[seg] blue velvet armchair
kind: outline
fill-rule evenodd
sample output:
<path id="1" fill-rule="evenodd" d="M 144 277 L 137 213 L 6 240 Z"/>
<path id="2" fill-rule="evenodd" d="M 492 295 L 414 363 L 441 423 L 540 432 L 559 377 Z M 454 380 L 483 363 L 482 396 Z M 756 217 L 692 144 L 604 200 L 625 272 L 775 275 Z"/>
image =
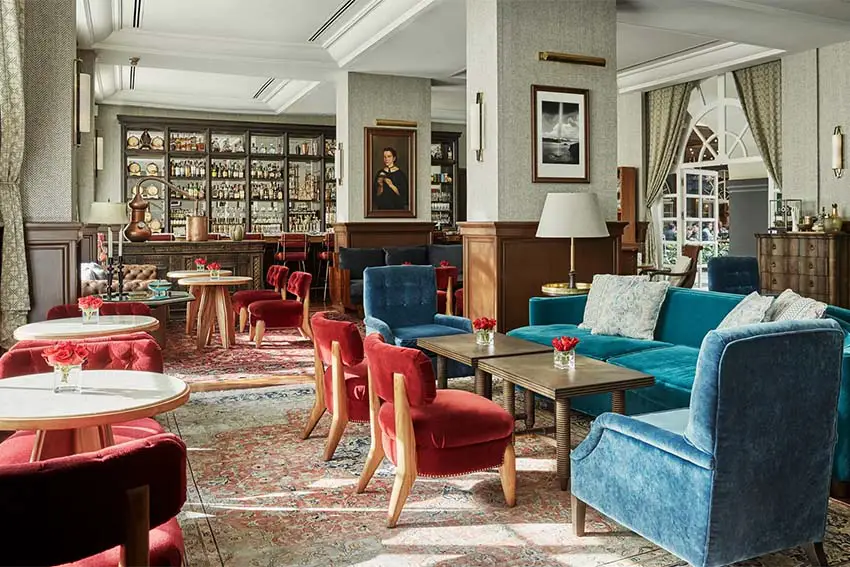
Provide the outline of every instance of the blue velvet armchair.
<path id="1" fill-rule="evenodd" d="M 815 563 L 826 565 L 823 547 L 834 446 L 843 339 L 839 325 L 830 319 L 762 324 L 709 332 L 702 344 L 689 408 L 629 417 L 605 412 L 595 420 L 587 438 L 571 453 L 572 522 L 577 536 L 584 535 L 585 506 L 590 506 L 696 567 L 711 567 L 726 564 L 801 545 L 806 547 Z"/>
<path id="2" fill-rule="evenodd" d="M 757 258 L 746 256 L 721 256 L 709 258 L 707 270 L 709 290 L 728 293 L 747 295 L 760 289 L 760 280 L 758 262 Z"/>
<path id="3" fill-rule="evenodd" d="M 387 343 L 405 347 L 416 348 L 417 338 L 472 333 L 471 320 L 461 317 L 437 314 L 437 292 L 434 266 L 403 265 L 399 266 L 369 267 L 364 272 L 364 304 L 365 322 L 367 333 L 379 332 Z M 448 360 L 446 377 L 468 376 L 472 374 L 471 367 Z"/>

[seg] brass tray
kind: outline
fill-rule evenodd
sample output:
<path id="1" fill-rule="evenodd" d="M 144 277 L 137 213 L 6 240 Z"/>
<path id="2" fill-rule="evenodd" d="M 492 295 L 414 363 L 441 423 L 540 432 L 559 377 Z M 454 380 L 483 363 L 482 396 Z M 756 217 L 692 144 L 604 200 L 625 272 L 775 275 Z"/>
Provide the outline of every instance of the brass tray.
<path id="1" fill-rule="evenodd" d="M 590 291 L 591 283 L 576 283 L 577 288 L 573 289 L 568 288 L 568 283 L 564 282 L 557 282 L 555 283 L 546 283 L 541 288 L 542 293 L 549 296 L 558 296 L 581 295 L 586 294 Z"/>

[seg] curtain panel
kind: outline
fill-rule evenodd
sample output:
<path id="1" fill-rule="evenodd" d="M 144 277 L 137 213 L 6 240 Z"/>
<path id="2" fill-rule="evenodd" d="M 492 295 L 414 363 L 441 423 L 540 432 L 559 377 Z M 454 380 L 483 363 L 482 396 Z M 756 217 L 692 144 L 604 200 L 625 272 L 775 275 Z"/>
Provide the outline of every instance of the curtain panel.
<path id="1" fill-rule="evenodd" d="M 733 75 L 743 109 L 756 143 L 769 174 L 778 186 L 782 187 L 782 107 L 781 84 L 781 62 L 779 60 L 735 71 Z"/>
<path id="2" fill-rule="evenodd" d="M 24 9 L 22 0 L 0 0 L 0 219 L 3 223 L 2 272 L 0 276 L 0 344 L 7 348 L 14 342 L 12 334 L 18 326 L 25 324 L 30 307 L 29 286 L 22 212 L 22 202 L 19 181 L 23 158 L 25 124 L 24 115 L 23 60 Z"/>
<path id="3" fill-rule="evenodd" d="M 675 162 L 685 137 L 684 132 L 688 115 L 687 110 L 691 92 L 696 86 L 697 82 L 689 82 L 651 91 L 646 94 L 647 100 L 648 157 L 647 178 L 645 189 L 645 202 L 648 222 L 646 246 L 648 260 L 659 268 L 662 264 L 661 219 L 662 192 L 667 178 Z"/>

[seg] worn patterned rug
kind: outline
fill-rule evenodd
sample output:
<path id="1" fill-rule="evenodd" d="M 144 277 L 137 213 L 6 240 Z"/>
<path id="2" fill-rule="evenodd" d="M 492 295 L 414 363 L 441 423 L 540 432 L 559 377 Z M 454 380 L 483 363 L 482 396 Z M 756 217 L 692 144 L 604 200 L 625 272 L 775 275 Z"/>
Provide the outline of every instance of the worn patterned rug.
<path id="1" fill-rule="evenodd" d="M 302 442 L 298 436 L 313 400 L 313 389 L 309 384 L 244 390 L 193 393 L 189 403 L 164 417 L 168 428 L 182 436 L 189 448 L 189 498 L 180 517 L 186 543 L 187 563 L 190 567 L 317 566 L 555 566 L 663 567 L 684 564 L 652 544 L 588 509 L 588 537 L 573 537 L 568 493 L 556 489 L 555 449 L 549 440 L 535 435 L 517 435 L 517 507 L 505 508 L 497 471 L 452 478 L 417 480 L 395 530 L 384 527 L 394 472 L 386 460 L 363 495 L 353 491 L 370 443 L 367 424 L 350 424 L 331 462 L 322 462 L 321 455 L 330 420 L 325 415 L 311 438 Z M 832 500 L 825 547 L 831 566 L 850 563 L 850 507 Z M 793 549 L 745 562 L 749 566 L 800 566 L 808 564 L 802 549 Z M 576 414 L 571 424 L 575 444 L 586 435 L 590 420 Z M 453 380 L 452 387 L 471 388 L 471 380 Z M 541 412 L 539 421 L 551 422 L 551 415 Z"/>

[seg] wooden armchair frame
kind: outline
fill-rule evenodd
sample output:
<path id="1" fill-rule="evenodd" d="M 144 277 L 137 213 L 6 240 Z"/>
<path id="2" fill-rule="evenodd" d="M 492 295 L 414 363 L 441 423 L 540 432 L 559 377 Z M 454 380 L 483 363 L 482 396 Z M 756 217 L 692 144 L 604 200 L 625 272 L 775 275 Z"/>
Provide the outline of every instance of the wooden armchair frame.
<path id="1" fill-rule="evenodd" d="M 302 303 L 302 323 L 298 330 L 303 337 L 313 339 L 313 334 L 310 326 L 309 313 L 310 298 L 309 300 L 309 291 L 305 298 L 296 295 L 297 300 Z M 249 329 L 249 340 L 253 340 L 258 348 L 261 346 L 266 328 L 265 321 L 257 321 L 256 325 L 251 325 Z M 282 292 L 285 298 L 285 290 Z"/>
<path id="2" fill-rule="evenodd" d="M 245 329 L 248 323 L 249 316 L 248 307 L 246 306 L 240 307 L 238 328 L 240 333 L 245 331 Z M 281 300 L 286 300 L 286 286 L 284 285 L 283 287 L 276 285 L 274 291 L 281 293 Z"/>
<path id="3" fill-rule="evenodd" d="M 398 519 L 414 482 L 418 475 L 415 434 L 407 395 L 404 374 L 394 373 L 394 397 L 396 444 L 396 474 L 390 501 L 387 519 L 387 528 L 393 528 L 397 525 Z M 366 463 L 357 485 L 356 492 L 362 494 L 385 456 L 379 420 L 380 401 L 373 385 L 371 370 L 368 374 L 371 443 Z M 504 453 L 503 464 L 499 468 L 502 488 L 508 508 L 516 504 L 516 462 L 513 441 L 507 445 Z"/>
<path id="4" fill-rule="evenodd" d="M 340 343 L 333 340 L 331 345 L 332 393 L 332 421 L 323 456 L 324 461 L 332 459 L 335 451 L 349 421 L 348 410 L 348 404 Z M 318 352 L 318 347 L 315 347 L 314 359 L 315 369 L 315 384 L 316 396 L 313 407 L 301 435 L 301 440 L 306 440 L 310 435 L 326 410 L 326 396 L 324 378 L 325 369 Z"/>

